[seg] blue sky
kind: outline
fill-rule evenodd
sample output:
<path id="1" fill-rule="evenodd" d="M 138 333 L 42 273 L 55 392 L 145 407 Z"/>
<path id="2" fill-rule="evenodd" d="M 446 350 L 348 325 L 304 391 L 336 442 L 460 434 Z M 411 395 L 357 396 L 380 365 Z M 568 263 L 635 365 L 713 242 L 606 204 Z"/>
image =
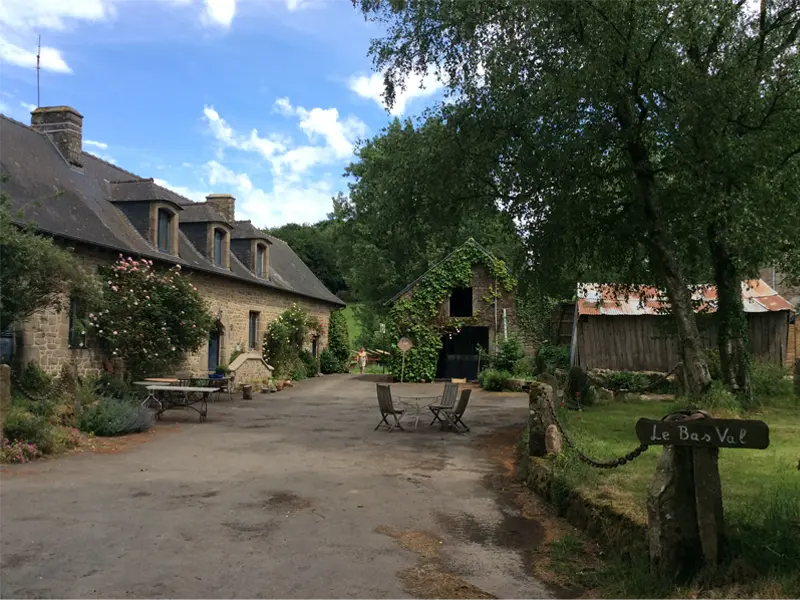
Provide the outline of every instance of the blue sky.
<path id="1" fill-rule="evenodd" d="M 331 210 L 331 197 L 347 187 L 342 170 L 353 159 L 352 148 L 357 139 L 375 135 L 394 115 L 412 116 L 442 96 L 440 86 L 434 78 L 412 79 L 389 115 L 381 100 L 382 76 L 374 71 L 367 53 L 370 39 L 381 33 L 377 25 L 366 22 L 349 0 L 1 0 L 0 5 L 0 112 L 28 124 L 36 101 L 36 36 L 42 34 L 41 105 L 71 105 L 84 115 L 84 149 L 144 177 L 151 177 L 198 202 L 208 193 L 233 193 L 237 199 L 237 217 L 264 226 L 320 220 Z"/>

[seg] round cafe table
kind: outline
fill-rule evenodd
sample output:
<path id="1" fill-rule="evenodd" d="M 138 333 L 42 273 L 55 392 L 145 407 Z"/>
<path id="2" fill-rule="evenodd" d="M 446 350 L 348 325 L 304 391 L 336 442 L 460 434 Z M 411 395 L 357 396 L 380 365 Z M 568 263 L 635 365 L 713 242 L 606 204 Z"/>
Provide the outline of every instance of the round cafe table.
<path id="1" fill-rule="evenodd" d="M 422 410 L 435 403 L 440 397 L 398 397 L 398 401 L 405 406 L 409 408 L 409 412 L 406 414 L 412 414 L 411 411 L 413 411 L 413 416 L 415 419 L 414 426 L 414 430 L 417 430 L 421 416 Z"/>

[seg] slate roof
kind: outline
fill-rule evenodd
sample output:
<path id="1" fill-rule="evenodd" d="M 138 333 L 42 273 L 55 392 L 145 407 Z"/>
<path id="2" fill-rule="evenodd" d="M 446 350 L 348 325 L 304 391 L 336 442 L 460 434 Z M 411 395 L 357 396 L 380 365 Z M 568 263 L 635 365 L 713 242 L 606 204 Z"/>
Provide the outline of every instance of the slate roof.
<path id="1" fill-rule="evenodd" d="M 194 202 L 139 176 L 84 152 L 82 169 L 69 166 L 50 138 L 13 119 L 0 115 L 0 172 L 9 179 L 1 184 L 12 204 L 12 219 L 20 224 L 33 224 L 39 231 L 67 240 L 183 266 L 337 305 L 345 305 L 340 299 L 331 293 L 284 242 L 257 230 L 249 221 L 229 223 L 233 227 L 231 237 L 236 239 L 261 238 L 270 241 L 269 280 L 259 279 L 231 253 L 229 270 L 216 266 L 199 252 L 182 232 L 179 241 L 179 258 L 159 252 L 136 230 L 114 203 L 136 200 L 138 195 L 150 194 L 181 207 L 179 219 L 184 222 L 209 217 L 216 222 L 227 223 L 225 219 L 208 205 Z"/>

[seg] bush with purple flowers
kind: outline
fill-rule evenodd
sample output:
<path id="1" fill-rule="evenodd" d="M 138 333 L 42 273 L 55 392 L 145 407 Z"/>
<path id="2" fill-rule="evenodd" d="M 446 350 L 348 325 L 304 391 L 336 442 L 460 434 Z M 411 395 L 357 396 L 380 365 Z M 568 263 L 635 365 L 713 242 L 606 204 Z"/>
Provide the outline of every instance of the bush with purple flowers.
<path id="1" fill-rule="evenodd" d="M 0 448 L 0 462 L 5 463 L 26 463 L 37 458 L 42 454 L 35 444 L 21 441 L 13 441 L 3 438 Z"/>

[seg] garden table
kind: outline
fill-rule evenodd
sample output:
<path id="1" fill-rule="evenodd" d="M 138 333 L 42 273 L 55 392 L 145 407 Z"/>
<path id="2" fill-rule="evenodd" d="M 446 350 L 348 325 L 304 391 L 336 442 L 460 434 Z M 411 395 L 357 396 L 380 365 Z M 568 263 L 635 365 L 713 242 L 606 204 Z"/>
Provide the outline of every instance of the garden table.
<path id="1" fill-rule="evenodd" d="M 148 396 L 141 405 L 150 406 L 154 403 L 158 405 L 155 415 L 156 419 L 160 419 L 162 414 L 167 410 L 175 408 L 190 408 L 198 413 L 200 417 L 200 422 L 206 421 L 208 399 L 211 394 L 220 392 L 220 388 L 214 387 L 180 386 L 160 385 L 156 384 L 147 386 Z M 200 408 L 195 407 L 194 404 L 200 404 Z"/>
<path id="2" fill-rule="evenodd" d="M 421 413 L 422 409 L 427 407 L 438 401 L 440 397 L 436 396 L 437 397 L 398 397 L 397 401 L 414 411 L 413 417 L 415 417 L 414 430 L 418 428 L 419 421 L 421 417 Z"/>
<path id="3" fill-rule="evenodd" d="M 233 400 L 232 394 L 233 388 L 233 377 L 227 376 L 225 377 L 191 377 L 180 380 L 180 385 L 190 386 L 213 387 L 218 388 L 221 392 L 226 390 L 229 394 L 230 400 Z"/>

